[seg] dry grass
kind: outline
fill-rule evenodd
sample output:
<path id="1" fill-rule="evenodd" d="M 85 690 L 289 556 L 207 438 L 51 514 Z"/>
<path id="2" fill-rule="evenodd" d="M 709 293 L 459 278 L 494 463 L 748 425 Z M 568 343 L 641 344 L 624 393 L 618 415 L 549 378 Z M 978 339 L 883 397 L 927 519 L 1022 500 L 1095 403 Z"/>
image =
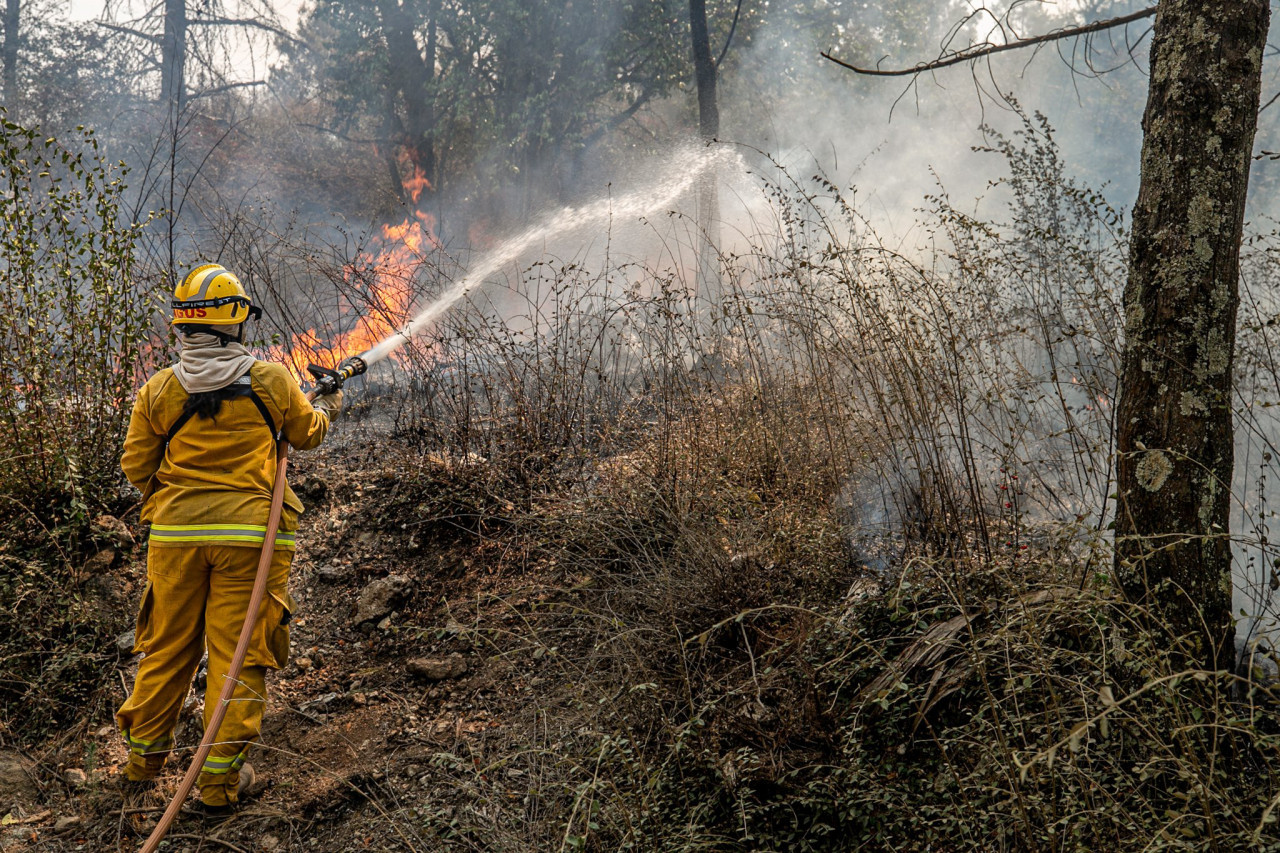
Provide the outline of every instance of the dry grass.
<path id="1" fill-rule="evenodd" d="M 998 223 L 960 212 L 940 191 L 923 218 L 932 247 L 911 257 L 883 246 L 834 185 L 777 174 L 741 252 L 720 257 L 726 298 L 709 310 L 673 268 L 635 264 L 593 272 L 573 261 L 535 263 L 507 293 L 474 302 L 409 353 L 405 371 L 380 375 L 347 424 L 353 467 L 387 468 L 387 444 L 359 439 L 391 432 L 410 463 L 371 483 L 395 498 L 367 497 L 354 519 L 412 544 L 400 556 L 440 591 L 459 579 L 427 577 L 449 554 L 490 585 L 448 614 L 490 661 L 489 678 L 521 684 L 520 700 L 502 706 L 502 734 L 477 746 L 457 737 L 421 763 L 431 792 L 413 797 L 380 782 L 362 793 L 411 850 L 1224 850 L 1280 845 L 1271 816 L 1279 799 L 1276 698 L 1254 675 L 1182 671 L 1138 629 L 1143 620 L 1114 597 L 1107 572 L 1112 413 L 1125 251 L 1123 217 L 1063 174 L 1047 125 L 1029 120 L 1020 137 L 993 145 L 1008 163 Z M 1273 430 L 1254 406 L 1274 391 L 1271 309 L 1259 298 L 1243 335 L 1242 424 L 1265 445 Z M 1250 509 L 1239 529 L 1245 559 L 1268 560 L 1266 488 L 1273 457 L 1259 453 L 1239 502 Z M 433 257 L 422 282 L 448 274 Z"/>

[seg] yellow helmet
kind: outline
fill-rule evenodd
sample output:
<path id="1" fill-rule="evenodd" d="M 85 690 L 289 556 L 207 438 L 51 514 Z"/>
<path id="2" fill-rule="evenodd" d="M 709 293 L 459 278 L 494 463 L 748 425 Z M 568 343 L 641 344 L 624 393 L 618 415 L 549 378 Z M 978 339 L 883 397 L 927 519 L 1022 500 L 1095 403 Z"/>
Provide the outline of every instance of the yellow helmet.
<path id="1" fill-rule="evenodd" d="M 209 326 L 228 326 L 240 324 L 251 316 L 261 317 L 261 309 L 253 305 L 237 276 L 218 264 L 208 263 L 194 268 L 175 289 L 171 305 L 173 312 L 172 325 Z"/>

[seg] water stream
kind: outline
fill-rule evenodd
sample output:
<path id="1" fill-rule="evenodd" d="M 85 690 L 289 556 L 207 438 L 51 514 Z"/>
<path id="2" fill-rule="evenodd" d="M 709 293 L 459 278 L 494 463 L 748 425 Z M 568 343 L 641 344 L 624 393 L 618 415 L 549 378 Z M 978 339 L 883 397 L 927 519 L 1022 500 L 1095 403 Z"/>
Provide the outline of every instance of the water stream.
<path id="1" fill-rule="evenodd" d="M 460 279 L 402 328 L 359 356 L 369 367 L 379 362 L 437 321 L 464 297 L 496 272 L 542 241 L 589 227 L 606 228 L 615 222 L 625 223 L 670 209 L 679 197 L 690 189 L 701 174 L 715 166 L 725 166 L 741 158 L 724 148 L 698 148 L 685 151 L 671 158 L 670 164 L 657 181 L 619 197 L 607 197 L 580 207 L 566 207 L 503 243 L 485 256 Z"/>

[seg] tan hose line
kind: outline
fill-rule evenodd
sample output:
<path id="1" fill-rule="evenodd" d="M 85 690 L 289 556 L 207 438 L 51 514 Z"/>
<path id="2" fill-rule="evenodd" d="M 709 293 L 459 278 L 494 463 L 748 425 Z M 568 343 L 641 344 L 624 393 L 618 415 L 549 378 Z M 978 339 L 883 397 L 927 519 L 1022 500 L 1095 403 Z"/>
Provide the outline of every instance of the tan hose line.
<path id="1" fill-rule="evenodd" d="M 277 443 L 277 464 L 273 487 L 271 508 L 255 581 L 235 652 L 226 675 L 218 702 L 204 736 L 176 793 L 139 853 L 155 853 L 190 792 L 216 739 L 243 666 L 265 592 L 271 563 L 274 555 L 275 540 L 281 518 L 285 489 L 289 444 L 282 438 Z M 314 399 L 315 391 L 307 395 L 308 400 Z"/>

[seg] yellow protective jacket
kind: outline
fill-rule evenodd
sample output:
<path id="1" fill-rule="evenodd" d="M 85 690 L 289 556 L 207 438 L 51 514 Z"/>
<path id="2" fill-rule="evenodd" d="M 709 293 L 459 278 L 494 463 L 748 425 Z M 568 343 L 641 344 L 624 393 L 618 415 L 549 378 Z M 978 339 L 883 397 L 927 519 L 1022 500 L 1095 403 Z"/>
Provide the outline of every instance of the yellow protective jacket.
<path id="1" fill-rule="evenodd" d="M 265 535 L 277 457 L 275 434 L 266 427 L 264 415 L 249 395 L 224 401 L 216 418 L 191 417 L 168 442 L 169 430 L 180 420 L 188 394 L 168 367 L 152 376 L 137 395 L 127 433 L 121 465 L 130 482 L 143 492 L 142 523 L 152 523 L 150 545 L 261 545 Z M 250 385 L 273 420 L 273 425 L 294 448 L 306 450 L 321 444 L 329 425 L 328 415 L 312 406 L 285 367 L 257 360 L 249 371 Z M 276 548 L 292 549 L 301 503 L 292 489 L 287 487 Z"/>

